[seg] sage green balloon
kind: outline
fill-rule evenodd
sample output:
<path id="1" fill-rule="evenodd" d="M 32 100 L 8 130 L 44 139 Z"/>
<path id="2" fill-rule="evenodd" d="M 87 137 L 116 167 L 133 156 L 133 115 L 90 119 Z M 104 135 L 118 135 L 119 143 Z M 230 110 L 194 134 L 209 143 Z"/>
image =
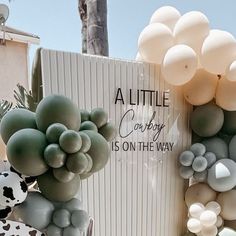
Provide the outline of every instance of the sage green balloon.
<path id="1" fill-rule="evenodd" d="M 84 153 L 80 152 L 76 152 L 78 153 L 68 155 L 67 161 L 66 162 L 66 166 L 68 170 L 74 173 L 82 174 L 83 173 L 88 169 L 89 162 L 87 157 L 86 157 Z"/>
<path id="2" fill-rule="evenodd" d="M 236 161 L 236 134 L 232 139 L 229 145 L 229 155 L 232 160 Z"/>
<path id="3" fill-rule="evenodd" d="M 73 226 L 79 228 L 79 229 L 81 232 L 85 232 L 87 229 L 89 225 L 89 216 L 87 212 L 83 210 L 77 210 L 73 212 L 71 216 L 71 221 Z"/>
<path id="4" fill-rule="evenodd" d="M 72 180 L 75 176 L 75 174 L 70 171 L 65 167 L 60 167 L 62 168 L 53 169 L 53 174 L 56 179 L 60 182 L 65 183 L 72 181 Z"/>
<path id="5" fill-rule="evenodd" d="M 47 236 L 62 236 L 62 231 L 64 230 L 60 228 L 53 224 L 50 224 L 47 228 L 46 230 Z"/>
<path id="6" fill-rule="evenodd" d="M 63 228 L 68 227 L 71 223 L 71 214 L 68 210 L 64 209 L 59 209 L 55 211 L 54 211 L 52 219 L 53 219 L 53 223 L 57 226 L 61 228 Z"/>
<path id="7" fill-rule="evenodd" d="M 111 142 L 116 136 L 117 131 L 115 125 L 109 122 L 109 123 L 106 124 L 100 128 L 99 128 L 98 132 L 109 142 Z"/>
<path id="8" fill-rule="evenodd" d="M 71 213 L 76 210 L 81 210 L 83 206 L 81 201 L 79 199 L 75 198 L 74 198 L 69 201 L 62 204 L 61 207 L 62 208 L 67 210 Z"/>
<path id="9" fill-rule="evenodd" d="M 11 136 L 18 131 L 22 129 L 28 128 L 37 129 L 35 118 L 35 113 L 32 112 L 26 109 L 22 109 L 21 108 L 17 109 L 14 109 L 6 113 L 3 117 L 0 124 L 0 130 L 1 136 L 5 144 L 7 144 L 8 141 Z"/>
<path id="10" fill-rule="evenodd" d="M 90 112 L 88 112 L 88 111 L 84 109 L 80 109 L 81 118 L 81 122 L 88 121 L 90 118 Z"/>
<path id="11" fill-rule="evenodd" d="M 72 226 L 70 226 L 66 228 L 63 230 L 63 232 L 62 236 L 82 236 L 82 234 L 79 229 Z"/>
<path id="12" fill-rule="evenodd" d="M 94 174 L 90 172 L 87 173 L 83 174 L 80 175 L 80 179 L 83 180 L 88 178 Z"/>
<path id="13" fill-rule="evenodd" d="M 46 162 L 50 167 L 55 168 L 59 168 L 63 166 L 64 166 L 66 159 L 66 154 L 65 152 L 61 150 L 60 146 L 57 144 L 51 144 L 47 146 L 44 152 L 44 157 Z"/>
<path id="14" fill-rule="evenodd" d="M 55 123 L 60 123 L 64 125 L 69 129 L 77 131 L 79 130 L 81 121 L 80 111 L 76 105 L 68 98 L 64 96 L 58 95 L 52 95 L 44 98 L 38 105 L 36 111 L 36 122 L 38 129 L 44 132 L 46 132 L 47 128 L 52 124 Z"/>
<path id="15" fill-rule="evenodd" d="M 25 201 L 19 205 L 14 207 L 14 216 L 17 221 L 22 221 L 26 224 L 30 225 L 35 228 L 39 230 L 43 230 L 50 224 L 54 208 L 53 204 L 45 198 L 44 198 L 40 192 L 29 192 L 27 197 Z"/>
<path id="16" fill-rule="evenodd" d="M 93 131 L 98 132 L 98 129 L 96 125 L 91 121 L 85 121 L 83 122 L 82 122 L 80 127 L 80 131 L 88 130 L 92 130 Z"/>
<path id="17" fill-rule="evenodd" d="M 33 129 L 22 129 L 13 134 L 9 140 L 7 144 L 7 153 L 8 159 L 10 163 L 16 171 L 27 176 L 36 176 L 40 175 L 44 173 L 48 170 L 48 166 L 44 159 L 44 151 L 47 145 L 46 135 L 37 130 Z"/>
<path id="18" fill-rule="evenodd" d="M 51 125 L 47 128 L 46 132 L 46 136 L 49 143 L 59 143 L 59 139 L 62 133 L 67 130 L 66 126 L 62 124 L 59 123 L 55 123 Z"/>
<path id="19" fill-rule="evenodd" d="M 89 137 L 86 133 L 82 132 L 79 132 L 80 136 L 82 140 L 82 145 L 80 149 L 80 152 L 86 153 L 90 148 L 91 146 L 91 141 Z"/>
<path id="20" fill-rule="evenodd" d="M 86 158 L 87 156 L 88 164 L 87 168 L 85 172 L 86 173 L 90 172 L 93 166 L 93 161 L 91 157 L 88 153 L 85 153 Z"/>
<path id="21" fill-rule="evenodd" d="M 214 138 L 206 139 L 203 141 L 201 142 L 205 145 L 206 149 L 206 152 L 211 152 L 215 154 L 217 159 L 217 160 L 224 159 L 229 157 L 229 153 L 228 146 L 225 141 L 221 139 L 218 137 L 212 137 Z"/>
<path id="22" fill-rule="evenodd" d="M 38 177 L 37 179 L 39 188 L 42 193 L 45 197 L 51 201 L 61 202 L 65 202 L 71 200 L 77 193 L 79 189 L 80 183 L 80 179 L 79 175 L 75 175 L 73 179 L 69 182 L 66 183 L 60 182 L 54 177 L 51 171 L 49 171 L 44 174 Z"/>
<path id="23" fill-rule="evenodd" d="M 229 135 L 236 135 L 236 111 L 225 111 L 224 109 L 224 123 L 222 128 L 222 132 L 223 132 Z"/>
<path id="24" fill-rule="evenodd" d="M 190 120 L 191 127 L 194 132 L 201 137 L 211 137 L 217 134 L 221 129 L 223 125 L 224 121 L 224 114 L 222 109 L 216 105 L 211 103 L 208 103 L 208 104 L 197 107 L 192 113 Z"/>
<path id="25" fill-rule="evenodd" d="M 73 130 L 66 130 L 68 131 L 64 131 L 61 135 L 59 141 L 60 146 L 66 153 L 70 154 L 78 152 L 82 146 L 82 140 L 79 133 Z"/>
<path id="26" fill-rule="evenodd" d="M 102 169 L 107 163 L 109 159 L 110 152 L 108 144 L 105 138 L 101 135 L 100 134 L 93 131 L 83 131 L 90 137 L 91 141 L 91 147 L 88 152 L 93 161 L 93 165 L 91 170 L 89 171 L 92 173 L 96 172 Z"/>
<path id="27" fill-rule="evenodd" d="M 90 120 L 95 124 L 96 124 L 97 127 L 100 128 L 105 125 L 108 121 L 108 115 L 106 111 L 102 108 L 96 108 L 92 110 L 90 116 Z"/>

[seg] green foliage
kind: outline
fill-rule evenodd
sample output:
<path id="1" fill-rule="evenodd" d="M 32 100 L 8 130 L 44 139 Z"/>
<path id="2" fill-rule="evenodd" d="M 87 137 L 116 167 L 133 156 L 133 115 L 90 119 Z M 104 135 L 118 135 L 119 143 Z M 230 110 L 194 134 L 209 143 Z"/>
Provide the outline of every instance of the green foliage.
<path id="1" fill-rule="evenodd" d="M 10 102 L 6 100 L 1 100 L 0 103 L 0 122 L 1 120 L 6 113 L 12 109 L 13 103 Z"/>

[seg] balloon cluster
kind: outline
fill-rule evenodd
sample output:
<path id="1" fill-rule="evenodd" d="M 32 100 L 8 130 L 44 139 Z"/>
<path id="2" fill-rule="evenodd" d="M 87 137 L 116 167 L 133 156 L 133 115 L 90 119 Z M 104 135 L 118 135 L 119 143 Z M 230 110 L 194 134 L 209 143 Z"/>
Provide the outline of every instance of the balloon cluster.
<path id="1" fill-rule="evenodd" d="M 183 86 L 184 96 L 189 103 L 193 105 L 202 105 L 207 103 L 216 97 L 216 103 L 225 110 L 232 111 L 236 110 L 236 103 L 234 102 L 236 98 L 236 82 L 236 39 L 228 32 L 220 30 L 211 30 L 209 24 L 208 18 L 202 13 L 198 11 L 191 11 L 181 16 L 180 12 L 176 9 L 170 6 L 166 6 L 158 9 L 151 18 L 150 23 L 141 33 L 138 40 L 138 51 L 137 60 L 161 65 L 161 70 L 165 80 L 169 83 L 175 86 Z"/>

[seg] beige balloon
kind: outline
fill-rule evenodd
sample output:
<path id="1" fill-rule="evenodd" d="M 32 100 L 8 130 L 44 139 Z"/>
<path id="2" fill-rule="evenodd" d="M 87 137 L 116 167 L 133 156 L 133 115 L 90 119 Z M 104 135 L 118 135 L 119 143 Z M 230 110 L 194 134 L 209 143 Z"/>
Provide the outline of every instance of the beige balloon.
<path id="1" fill-rule="evenodd" d="M 232 34 L 228 32 L 219 30 L 212 30 L 208 36 L 203 43 L 202 49 L 201 52 L 201 63 L 205 70 L 206 70 L 211 73 L 215 74 L 224 75 L 226 72 L 227 67 L 229 66 L 236 57 L 236 41 Z"/>
<path id="2" fill-rule="evenodd" d="M 211 101 L 215 96 L 217 85 L 219 80 L 217 75 L 212 74 L 208 72 L 203 69 L 199 69 L 196 73 L 194 77 L 186 84 L 183 87 L 183 91 L 185 99 L 191 104 L 197 106 L 205 104 Z"/>
<path id="3" fill-rule="evenodd" d="M 198 11 L 192 11 L 183 15 L 178 21 L 175 26 L 174 31 L 174 35 L 176 42 L 177 43 L 181 44 L 185 44 L 189 46 L 194 49 L 197 54 L 199 54 L 201 50 L 203 42 L 208 35 L 210 31 L 209 21 L 207 17 L 202 13 Z"/>
<path id="4" fill-rule="evenodd" d="M 141 33 L 138 40 L 138 46 L 139 52 L 141 56 L 145 61 L 150 63 L 161 64 L 166 53 L 168 49 L 174 45 L 174 39 L 172 33 L 168 27 L 163 24 L 159 23 L 153 23 L 155 24 L 148 25 Z"/>
<path id="5" fill-rule="evenodd" d="M 161 70 L 164 77 L 167 82 L 172 85 L 178 86 L 186 84 L 186 83 L 192 79 L 195 74 L 197 70 L 198 64 L 198 59 L 196 54 L 193 49 L 186 45 L 178 45 L 174 46 L 168 50 L 161 66 Z"/>
<path id="6" fill-rule="evenodd" d="M 222 108 L 228 111 L 236 111 L 236 82 L 233 82 L 228 80 L 224 77 L 222 77 L 219 81 L 216 92 L 216 104 Z"/>
<path id="7" fill-rule="evenodd" d="M 153 14 L 150 21 L 150 24 L 156 23 L 160 23 L 164 24 L 168 27 L 173 31 L 174 28 L 176 23 L 179 19 L 181 16 L 180 12 L 175 8 L 171 6 L 165 6 L 156 10 Z"/>
<path id="8" fill-rule="evenodd" d="M 189 187 L 185 194 L 185 201 L 187 206 L 190 207 L 192 204 L 197 203 L 201 203 L 205 206 L 208 202 L 215 201 L 217 195 L 215 191 L 210 188 L 207 184 L 201 183 L 197 183 L 199 184 L 195 184 Z"/>
<path id="9" fill-rule="evenodd" d="M 236 206 L 235 202 L 236 196 L 236 190 L 232 190 L 222 193 L 219 194 L 216 201 L 221 205 L 221 214 L 220 214 L 224 220 L 236 220 Z"/>

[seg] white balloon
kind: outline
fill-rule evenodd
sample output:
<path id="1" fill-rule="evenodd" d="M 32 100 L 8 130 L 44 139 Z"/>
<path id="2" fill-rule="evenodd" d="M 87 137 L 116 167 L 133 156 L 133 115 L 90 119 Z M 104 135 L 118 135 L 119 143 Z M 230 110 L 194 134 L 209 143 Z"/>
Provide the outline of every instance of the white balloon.
<path id="1" fill-rule="evenodd" d="M 217 216 L 215 212 L 208 210 L 207 210 L 203 212 L 200 217 L 200 221 L 203 226 L 208 227 L 215 225 L 215 224 L 217 221 Z"/>
<path id="2" fill-rule="evenodd" d="M 178 86 L 185 84 L 192 79 L 196 72 L 198 63 L 197 56 L 193 49 L 192 49 L 186 45 L 176 45 L 168 50 L 164 58 L 162 65 L 162 73 L 165 79 L 168 83 L 173 85 Z"/>
<path id="3" fill-rule="evenodd" d="M 223 77 L 219 80 L 216 92 L 216 104 L 222 108 L 228 111 L 236 111 L 236 89 L 236 83 L 228 80 L 225 78 Z"/>
<path id="4" fill-rule="evenodd" d="M 163 24 L 159 23 L 153 23 L 155 24 L 148 25 L 141 33 L 138 40 L 138 44 L 139 52 L 142 58 L 147 62 L 152 63 L 161 64 L 165 55 L 165 54 L 169 48 L 173 46 L 174 42 L 174 39 L 172 33 L 168 27 Z"/>
<path id="5" fill-rule="evenodd" d="M 205 208 L 203 204 L 199 203 L 194 203 L 196 204 L 192 204 L 189 209 L 189 212 L 190 216 L 196 218 L 200 218 L 200 215 L 204 212 Z"/>
<path id="6" fill-rule="evenodd" d="M 224 222 L 221 216 L 218 216 L 217 218 L 216 227 L 219 228 L 222 226 L 223 226 Z"/>
<path id="7" fill-rule="evenodd" d="M 141 55 L 139 54 L 141 53 L 137 53 L 135 60 L 141 62 L 143 62 L 144 61 Z"/>
<path id="8" fill-rule="evenodd" d="M 226 71 L 226 78 L 231 81 L 234 82 L 236 82 L 236 60 L 232 62 L 229 66 Z"/>
<path id="9" fill-rule="evenodd" d="M 218 230 L 216 226 L 213 226 L 209 227 L 203 227 L 202 232 L 201 230 L 201 235 L 204 236 L 216 236 L 218 232 Z"/>
<path id="10" fill-rule="evenodd" d="M 150 24 L 156 23 L 160 23 L 164 24 L 172 30 L 173 30 L 176 23 L 179 19 L 181 16 L 180 12 L 175 8 L 170 6 L 165 6 L 156 10 L 153 14 L 150 21 Z"/>
<path id="11" fill-rule="evenodd" d="M 188 220 L 187 225 L 188 230 L 193 233 L 199 233 L 201 231 L 202 227 L 202 226 L 199 220 L 194 218 L 192 218 Z"/>
<path id="12" fill-rule="evenodd" d="M 181 44 L 185 44 L 189 46 L 194 49 L 197 53 L 200 53 L 202 46 L 203 42 L 208 35 L 210 31 L 209 22 L 208 18 L 202 13 L 198 11 L 192 11 L 183 15 L 178 21 L 175 26 L 174 31 L 174 36 L 177 43 Z"/>
<path id="13" fill-rule="evenodd" d="M 209 72 L 215 74 L 224 75 L 226 72 L 227 67 L 228 67 L 236 57 L 236 41 L 232 34 L 228 32 L 219 30 L 214 30 L 210 32 L 210 33 L 203 43 L 202 49 L 201 52 L 201 63 L 204 68 Z"/>
<path id="14" fill-rule="evenodd" d="M 206 209 L 211 211 L 215 212 L 216 215 L 219 215 L 221 211 L 221 206 L 216 201 L 212 201 L 210 202 L 206 205 Z"/>

